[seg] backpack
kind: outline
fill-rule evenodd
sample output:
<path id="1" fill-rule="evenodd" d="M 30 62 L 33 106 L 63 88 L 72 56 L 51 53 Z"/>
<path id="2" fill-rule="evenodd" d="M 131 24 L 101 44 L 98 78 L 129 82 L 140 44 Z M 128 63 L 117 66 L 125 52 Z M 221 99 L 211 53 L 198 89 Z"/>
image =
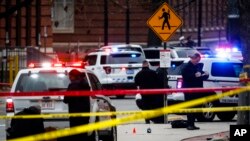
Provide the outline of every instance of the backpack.
<path id="1" fill-rule="evenodd" d="M 172 121 L 171 124 L 172 128 L 187 128 L 188 124 L 186 120 L 174 120 L 176 121 Z"/>

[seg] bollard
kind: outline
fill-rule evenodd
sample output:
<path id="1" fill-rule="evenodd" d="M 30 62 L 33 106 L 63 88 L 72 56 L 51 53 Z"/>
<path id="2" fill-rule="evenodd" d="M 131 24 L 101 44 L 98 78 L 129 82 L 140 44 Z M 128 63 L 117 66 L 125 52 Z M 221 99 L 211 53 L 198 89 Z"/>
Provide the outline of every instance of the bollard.
<path id="1" fill-rule="evenodd" d="M 15 64 L 14 62 L 15 66 L 15 74 L 14 78 L 16 76 L 19 70 L 18 71 L 19 66 L 19 62 L 18 58 L 19 60 L 18 55 L 16 55 L 15 58 Z"/>

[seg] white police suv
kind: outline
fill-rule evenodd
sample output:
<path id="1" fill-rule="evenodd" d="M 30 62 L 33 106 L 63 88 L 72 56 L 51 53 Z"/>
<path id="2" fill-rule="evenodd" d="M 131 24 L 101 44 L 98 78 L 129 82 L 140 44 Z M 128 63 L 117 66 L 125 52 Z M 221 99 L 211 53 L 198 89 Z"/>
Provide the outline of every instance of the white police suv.
<path id="1" fill-rule="evenodd" d="M 209 58 L 202 58 L 199 65 L 203 70 L 209 72 L 209 79 L 204 81 L 204 88 L 222 87 L 226 87 L 239 86 L 239 75 L 242 70 L 243 65 L 241 61 L 237 59 Z M 168 79 L 169 77 L 168 84 L 169 84 L 171 88 L 181 88 L 182 86 L 182 80 L 181 71 L 183 67 L 189 60 L 190 59 L 185 59 L 184 61 L 182 60 L 172 60 L 172 67 L 168 69 Z M 197 115 L 197 119 L 200 121 L 212 121 L 217 114 L 218 118 L 224 121 L 231 120 L 233 119 L 236 113 L 237 112 L 221 112 L 217 113 L 207 112 L 206 113 L 202 113 Z M 237 96 L 227 97 L 221 98 L 220 100 L 208 103 L 203 104 L 203 107 L 215 107 L 236 106 L 238 103 L 238 96 L 236 95 Z M 168 103 L 170 104 L 185 101 L 183 93 L 174 93 L 170 95 L 168 95 Z M 221 91 L 216 91 L 214 92 L 205 94 L 204 97 L 206 95 L 210 95 L 218 93 L 221 93 Z"/>
<path id="2" fill-rule="evenodd" d="M 130 88 L 136 88 L 134 82 L 134 78 L 137 73 L 141 70 L 142 66 L 142 61 L 145 60 L 144 53 L 143 55 L 140 51 L 134 50 L 128 49 L 130 50 L 122 50 L 111 48 L 101 49 L 97 51 L 89 53 L 85 58 L 84 61 L 86 61 L 88 65 L 84 66 L 87 70 L 91 70 L 97 77 L 100 81 L 104 89 Z M 121 98 L 125 96 L 117 96 Z"/>
<path id="3" fill-rule="evenodd" d="M 28 107 L 36 105 L 40 105 L 42 114 L 68 113 L 68 107 L 63 101 L 64 96 L 54 96 L 46 95 L 46 92 L 53 91 L 62 91 L 66 90 L 70 82 L 68 77 L 68 73 L 73 69 L 77 69 L 83 73 L 84 73 L 86 77 L 84 77 L 88 83 L 91 89 L 89 90 L 98 90 L 103 89 L 97 77 L 91 71 L 83 69 L 81 61 L 74 63 L 69 63 L 65 64 L 57 63 L 53 64 L 49 63 L 37 64 L 30 64 L 29 68 L 20 70 L 17 75 L 11 88 L 11 92 L 45 92 L 44 96 L 27 96 L 17 97 L 13 96 L 6 99 L 6 111 L 7 115 L 13 115 L 18 112 Z M 115 107 L 111 103 L 110 99 L 108 97 L 96 94 L 98 95 L 91 97 L 91 112 L 115 111 Z M 89 132 L 89 135 L 93 136 L 93 138 L 103 140 L 112 141 L 116 140 L 116 127 L 111 127 L 113 128 L 108 128 L 94 132 Z M 95 122 L 99 120 L 104 120 L 110 119 L 116 117 L 100 117 L 90 116 L 90 122 Z M 58 121 L 53 120 L 45 119 L 46 122 L 48 122 L 48 127 L 54 124 Z M 10 127 L 10 120 L 6 120 L 6 129 Z M 65 125 L 66 129 L 69 125 L 67 119 L 63 118 L 68 123 Z"/>

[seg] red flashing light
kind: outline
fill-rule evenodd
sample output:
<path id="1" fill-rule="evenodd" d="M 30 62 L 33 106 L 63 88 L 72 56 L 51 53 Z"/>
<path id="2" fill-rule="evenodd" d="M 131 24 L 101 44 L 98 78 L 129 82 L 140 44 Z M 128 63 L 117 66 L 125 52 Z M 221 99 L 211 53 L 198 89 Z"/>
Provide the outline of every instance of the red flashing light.
<path id="1" fill-rule="evenodd" d="M 64 65 L 60 63 L 56 63 L 55 65 L 54 63 L 54 67 L 62 67 Z"/>
<path id="2" fill-rule="evenodd" d="M 30 68 L 34 68 L 35 66 L 35 64 L 33 63 L 31 63 L 27 66 Z"/>
<path id="3" fill-rule="evenodd" d="M 72 66 L 75 67 L 81 67 L 83 65 L 80 63 L 73 63 Z"/>

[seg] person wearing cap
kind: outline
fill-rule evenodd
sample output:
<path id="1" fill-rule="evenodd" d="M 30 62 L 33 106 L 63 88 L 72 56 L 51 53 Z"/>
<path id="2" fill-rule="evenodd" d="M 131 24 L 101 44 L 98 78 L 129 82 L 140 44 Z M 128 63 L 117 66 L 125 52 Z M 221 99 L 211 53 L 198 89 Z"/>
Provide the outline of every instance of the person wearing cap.
<path id="1" fill-rule="evenodd" d="M 69 113 L 89 113 L 90 111 L 90 97 L 88 96 L 65 96 L 64 99 L 64 103 L 68 104 L 68 107 Z M 90 90 L 90 88 L 86 79 L 85 75 L 76 69 L 74 69 L 69 72 L 69 78 L 71 82 L 69 85 L 67 90 L 70 91 L 86 90 Z M 89 117 L 69 117 L 70 127 L 73 127 L 89 123 Z M 87 133 L 83 133 L 81 134 L 75 135 L 67 137 L 66 136 L 67 140 L 77 141 L 84 140 L 88 141 L 89 139 Z"/>
<path id="2" fill-rule="evenodd" d="M 199 53 L 193 53 L 195 54 L 188 56 L 190 57 L 190 61 L 184 66 L 181 72 L 182 72 L 183 83 L 182 86 L 184 88 L 202 88 L 203 86 L 203 81 L 207 79 L 208 79 L 209 75 L 207 72 L 202 71 L 202 67 L 199 63 L 201 59 L 201 57 Z M 188 127 L 186 128 L 189 130 L 196 130 L 200 128 L 198 127 L 196 127 L 194 123 L 195 121 L 195 114 L 193 113 L 188 113 L 187 116 Z M 194 93 L 190 92 L 191 93 L 184 93 L 185 99 L 187 101 L 202 97 L 198 93 Z"/>
<path id="3" fill-rule="evenodd" d="M 145 60 L 144 60 L 142 64 L 142 70 L 138 72 L 136 76 L 135 77 L 135 83 L 138 89 L 154 89 L 161 88 L 161 86 L 159 78 L 156 72 L 156 71 L 149 69 L 149 62 Z M 154 94 L 152 95 L 141 95 L 141 97 L 137 95 L 136 98 L 136 103 L 139 108 L 143 110 L 150 110 L 162 107 L 164 106 L 164 98 L 163 94 Z M 145 120 L 148 125 L 150 122 L 150 120 L 155 123 L 164 123 L 164 116 L 160 116 L 155 118 Z"/>

